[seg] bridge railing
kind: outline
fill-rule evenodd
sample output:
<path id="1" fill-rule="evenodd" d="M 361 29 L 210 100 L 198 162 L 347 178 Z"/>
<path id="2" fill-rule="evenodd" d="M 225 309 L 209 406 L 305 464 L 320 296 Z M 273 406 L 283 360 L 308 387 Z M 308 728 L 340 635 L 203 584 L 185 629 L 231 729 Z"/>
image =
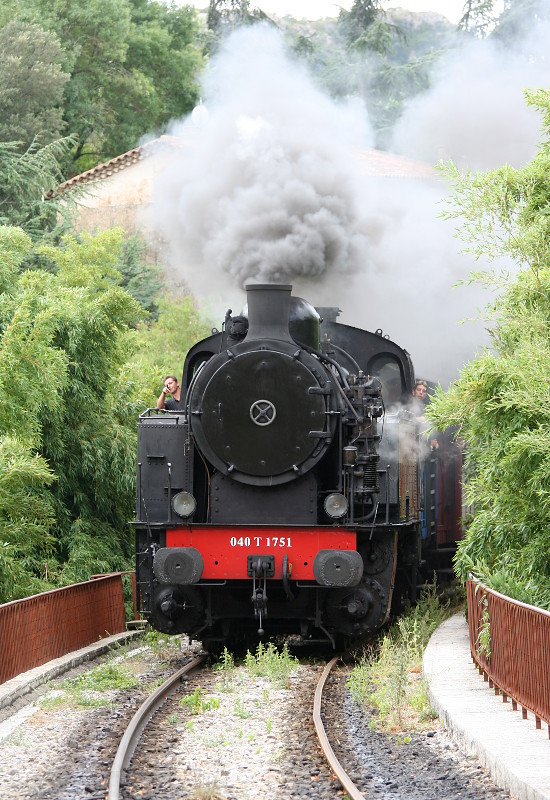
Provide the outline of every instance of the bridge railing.
<path id="1" fill-rule="evenodd" d="M 536 727 L 541 729 L 541 720 L 547 724 L 550 738 L 550 612 L 516 601 L 486 587 L 478 581 L 468 580 L 467 585 L 468 619 L 471 655 L 479 670 L 496 694 L 502 693 L 503 701 L 510 699 L 514 710 L 521 706 L 524 720 L 529 710 L 535 717 Z"/>
<path id="2" fill-rule="evenodd" d="M 0 605 L 0 684 L 19 674 L 113 634 L 123 632 L 126 627 L 123 592 L 122 572 L 99 577 L 86 582 L 72 585 Z"/>

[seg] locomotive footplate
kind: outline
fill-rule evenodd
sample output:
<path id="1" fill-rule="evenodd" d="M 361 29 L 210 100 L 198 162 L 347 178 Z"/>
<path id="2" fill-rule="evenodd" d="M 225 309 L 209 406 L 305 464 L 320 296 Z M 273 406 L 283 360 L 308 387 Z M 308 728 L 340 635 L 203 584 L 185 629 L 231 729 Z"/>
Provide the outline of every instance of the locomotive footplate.
<path id="1" fill-rule="evenodd" d="M 273 555 L 249 555 L 247 558 L 247 576 L 252 577 L 253 583 L 252 597 L 251 598 L 254 610 L 254 616 L 259 618 L 259 622 L 258 635 L 262 636 L 264 633 L 262 626 L 262 615 L 267 616 L 267 577 L 274 577 L 275 567 L 275 559 Z"/>

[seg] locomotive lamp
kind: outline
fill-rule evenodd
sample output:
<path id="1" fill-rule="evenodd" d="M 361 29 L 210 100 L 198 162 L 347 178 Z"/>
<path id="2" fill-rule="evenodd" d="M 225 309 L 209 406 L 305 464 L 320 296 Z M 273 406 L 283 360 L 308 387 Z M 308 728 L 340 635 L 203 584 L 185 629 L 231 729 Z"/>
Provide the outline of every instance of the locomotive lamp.
<path id="1" fill-rule="evenodd" d="M 194 513 L 196 509 L 196 501 L 194 497 L 190 492 L 183 491 L 176 494 L 172 499 L 172 506 L 175 513 L 180 517 L 185 519 L 191 517 Z"/>
<path id="2" fill-rule="evenodd" d="M 345 516 L 348 510 L 348 503 L 347 499 L 343 494 L 337 493 L 332 493 L 325 498 L 324 505 L 325 511 L 329 517 L 336 519 Z"/>

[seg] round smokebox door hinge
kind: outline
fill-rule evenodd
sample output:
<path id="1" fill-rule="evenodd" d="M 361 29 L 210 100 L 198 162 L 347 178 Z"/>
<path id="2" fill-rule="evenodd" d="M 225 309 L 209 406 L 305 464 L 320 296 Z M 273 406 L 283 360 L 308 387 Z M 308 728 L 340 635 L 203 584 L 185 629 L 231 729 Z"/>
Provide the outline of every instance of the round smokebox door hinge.
<path id="1" fill-rule="evenodd" d="M 250 417 L 255 424 L 261 426 L 266 426 L 271 424 L 274 420 L 276 416 L 276 408 L 269 400 L 257 400 L 250 406 Z"/>

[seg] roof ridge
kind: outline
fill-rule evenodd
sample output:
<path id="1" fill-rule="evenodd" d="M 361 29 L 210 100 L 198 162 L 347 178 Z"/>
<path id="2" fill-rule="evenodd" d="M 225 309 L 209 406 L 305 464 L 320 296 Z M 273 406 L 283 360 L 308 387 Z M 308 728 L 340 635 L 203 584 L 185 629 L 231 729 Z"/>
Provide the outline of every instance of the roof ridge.
<path id="1" fill-rule="evenodd" d="M 167 145 L 174 147 L 181 146 L 181 139 L 168 135 L 164 135 L 150 140 L 124 153 L 114 157 L 98 165 L 63 182 L 54 190 L 47 193 L 49 199 L 60 195 L 78 185 L 85 184 L 108 177 L 157 152 L 160 147 Z"/>
<path id="2" fill-rule="evenodd" d="M 179 148 L 188 144 L 184 139 L 171 135 L 163 134 L 92 168 L 63 182 L 54 190 L 48 192 L 46 196 L 50 199 L 59 196 L 69 190 L 79 186 L 109 177 L 147 157 L 156 153 L 163 146 Z M 365 167 L 370 162 L 372 166 L 372 174 L 388 177 L 399 177 L 434 178 L 435 174 L 432 166 L 424 162 L 419 162 L 402 155 L 385 151 L 372 147 L 354 149 Z M 385 162 L 386 170 L 380 170 L 375 167 L 376 162 Z"/>

